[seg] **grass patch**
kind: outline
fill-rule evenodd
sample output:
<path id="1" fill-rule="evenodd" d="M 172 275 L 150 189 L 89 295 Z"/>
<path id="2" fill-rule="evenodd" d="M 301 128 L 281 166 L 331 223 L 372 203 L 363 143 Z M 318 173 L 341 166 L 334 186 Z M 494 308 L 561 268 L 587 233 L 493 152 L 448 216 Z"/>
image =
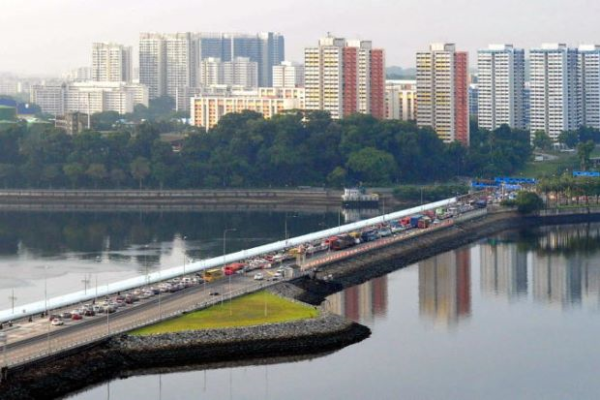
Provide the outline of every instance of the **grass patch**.
<path id="1" fill-rule="evenodd" d="M 140 336 L 155 334 L 170 333 L 194 330 L 216 329 L 251 326 L 294 321 L 318 317 L 318 309 L 291 301 L 275 295 L 267 291 L 261 291 L 234 299 L 230 303 L 227 299 L 221 304 L 210 307 L 204 310 L 190 313 L 182 316 L 133 331 L 129 334 Z"/>
<path id="2" fill-rule="evenodd" d="M 571 171 L 579 168 L 579 161 L 576 155 L 570 154 L 566 155 L 562 153 L 556 160 L 548 160 L 539 162 L 531 161 L 526 164 L 525 168 L 517 173 L 516 176 L 525 177 L 540 178 L 545 176 L 560 175 L 567 169 Z"/>

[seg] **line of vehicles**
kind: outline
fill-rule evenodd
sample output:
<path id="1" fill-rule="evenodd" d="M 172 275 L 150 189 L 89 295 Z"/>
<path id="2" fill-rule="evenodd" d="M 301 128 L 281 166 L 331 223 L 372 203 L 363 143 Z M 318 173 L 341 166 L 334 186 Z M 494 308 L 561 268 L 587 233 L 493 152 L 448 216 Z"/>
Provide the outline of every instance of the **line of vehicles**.
<path id="1" fill-rule="evenodd" d="M 399 219 L 391 220 L 356 231 L 311 242 L 277 252 L 254 258 L 199 272 L 194 275 L 171 279 L 151 287 L 140 288 L 128 293 L 108 297 L 99 303 L 84 304 L 72 311 L 49 316 L 50 324 L 57 326 L 63 325 L 66 320 L 79 320 L 85 317 L 91 317 L 101 314 L 111 314 L 124 307 L 163 293 L 173 293 L 195 285 L 212 282 L 229 276 L 256 271 L 253 277 L 257 282 L 265 279 L 272 280 L 278 280 L 284 277 L 289 267 L 300 264 L 304 260 L 328 251 L 339 251 L 363 243 L 370 242 L 402 233 L 414 229 L 424 229 L 478 208 L 486 208 L 488 199 L 484 197 L 457 203 L 449 207 L 442 207 Z M 273 273 L 264 271 L 275 267 L 278 269 Z M 212 296 L 220 293 L 211 291 Z"/>

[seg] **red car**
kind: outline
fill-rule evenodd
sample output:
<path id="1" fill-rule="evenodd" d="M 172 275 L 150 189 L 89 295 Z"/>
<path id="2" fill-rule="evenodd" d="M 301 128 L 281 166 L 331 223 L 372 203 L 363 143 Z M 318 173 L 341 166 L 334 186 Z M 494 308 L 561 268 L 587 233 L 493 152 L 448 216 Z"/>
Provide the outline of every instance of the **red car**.
<path id="1" fill-rule="evenodd" d="M 79 314 L 74 313 L 72 314 L 71 315 L 71 319 L 74 320 L 81 320 L 83 317 Z"/>

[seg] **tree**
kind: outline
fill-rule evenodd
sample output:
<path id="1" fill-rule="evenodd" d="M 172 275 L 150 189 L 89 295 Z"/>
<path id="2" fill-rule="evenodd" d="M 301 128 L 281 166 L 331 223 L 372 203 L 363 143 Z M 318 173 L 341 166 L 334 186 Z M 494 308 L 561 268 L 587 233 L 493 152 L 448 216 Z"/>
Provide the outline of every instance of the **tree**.
<path id="1" fill-rule="evenodd" d="M 562 131 L 558 138 L 558 141 L 566 146 L 571 149 L 576 147 L 579 142 L 579 138 L 578 133 L 577 131 Z"/>
<path id="2" fill-rule="evenodd" d="M 517 196 L 515 201 L 519 212 L 525 214 L 532 213 L 543 209 L 544 205 L 542 200 L 536 193 L 524 191 L 520 191 Z"/>
<path id="3" fill-rule="evenodd" d="M 93 163 L 87 168 L 86 174 L 91 178 L 94 183 L 94 187 L 97 188 L 98 184 L 104 180 L 107 176 L 107 172 L 106 167 L 102 164 L 97 163 Z"/>
<path id="4" fill-rule="evenodd" d="M 358 181 L 374 185 L 386 185 L 391 183 L 396 169 L 395 159 L 390 153 L 370 147 L 368 147 L 359 151 L 352 153 L 348 159 L 346 165 L 352 176 Z"/>
<path id="5" fill-rule="evenodd" d="M 142 189 L 142 183 L 145 178 L 149 175 L 151 171 L 150 167 L 150 163 L 147 158 L 141 157 L 137 157 L 130 165 L 130 170 L 133 177 L 135 179 L 139 182 L 139 188 Z"/>
<path id="6" fill-rule="evenodd" d="M 577 146 L 577 153 L 580 163 L 582 170 L 587 170 L 590 165 L 590 158 L 591 154 L 595 148 L 595 143 L 591 140 L 584 143 L 579 143 Z"/>
<path id="7" fill-rule="evenodd" d="M 346 182 L 347 176 L 347 172 L 343 167 L 337 166 L 334 170 L 329 173 L 327 177 L 327 182 L 330 186 L 339 188 L 344 186 Z"/>
<path id="8" fill-rule="evenodd" d="M 85 173 L 85 169 L 83 165 L 77 162 L 73 162 L 63 166 L 63 172 L 71 182 L 72 187 L 76 187 L 78 184 L 81 178 Z"/>
<path id="9" fill-rule="evenodd" d="M 118 168 L 113 168 L 110 172 L 110 180 L 114 183 L 116 184 L 117 188 L 120 188 L 121 183 L 126 179 L 126 175 L 124 171 L 122 169 Z"/>
<path id="10" fill-rule="evenodd" d="M 550 149 L 552 145 L 552 141 L 550 137 L 543 131 L 536 131 L 534 134 L 533 142 L 532 143 L 535 148 L 542 150 L 546 150 Z"/>

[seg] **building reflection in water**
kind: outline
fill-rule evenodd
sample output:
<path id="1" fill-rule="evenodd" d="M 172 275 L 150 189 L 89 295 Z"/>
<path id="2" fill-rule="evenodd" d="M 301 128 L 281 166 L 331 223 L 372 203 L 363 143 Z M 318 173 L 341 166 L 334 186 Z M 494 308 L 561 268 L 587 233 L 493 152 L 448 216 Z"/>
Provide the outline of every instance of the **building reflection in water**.
<path id="1" fill-rule="evenodd" d="M 482 245 L 480 251 L 481 258 L 480 263 L 481 267 L 480 284 L 482 294 L 512 300 L 527 296 L 528 286 L 528 277 L 527 254 L 526 252 L 518 250 L 516 245 L 512 244 L 500 244 L 498 245 Z"/>
<path id="2" fill-rule="evenodd" d="M 452 252 L 448 252 L 419 263 L 419 306 L 421 318 L 432 321 L 436 326 L 450 327 L 456 325 L 461 321 L 469 317 L 471 313 L 470 254 L 470 249 L 466 248 Z"/>
<path id="3" fill-rule="evenodd" d="M 385 316 L 387 312 L 388 304 L 388 277 L 385 276 L 376 278 L 357 286 L 352 287 L 328 297 L 326 305 L 330 311 L 350 319 L 354 321 L 368 324 L 374 321 L 376 317 Z"/>

